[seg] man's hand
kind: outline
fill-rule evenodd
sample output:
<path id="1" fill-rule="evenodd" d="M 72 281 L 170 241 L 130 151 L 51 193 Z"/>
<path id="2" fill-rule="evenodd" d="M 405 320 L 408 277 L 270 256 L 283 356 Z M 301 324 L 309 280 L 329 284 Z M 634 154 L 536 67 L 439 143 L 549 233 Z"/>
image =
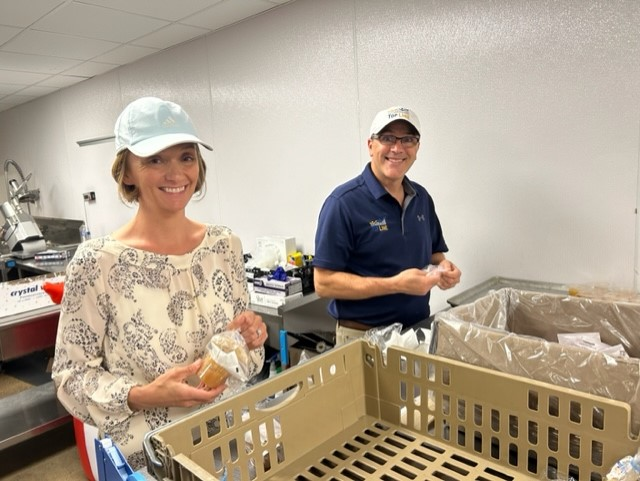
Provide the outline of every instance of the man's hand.
<path id="1" fill-rule="evenodd" d="M 438 264 L 439 269 L 440 273 L 440 278 L 438 282 L 438 287 L 444 290 L 452 288 L 460 282 L 461 272 L 451 261 L 445 259 Z"/>
<path id="2" fill-rule="evenodd" d="M 392 278 L 396 287 L 396 292 L 406 294 L 420 296 L 426 295 L 434 286 L 439 284 L 441 277 L 441 273 L 436 270 L 428 274 L 423 270 L 415 268 L 411 268 L 403 271 Z"/>

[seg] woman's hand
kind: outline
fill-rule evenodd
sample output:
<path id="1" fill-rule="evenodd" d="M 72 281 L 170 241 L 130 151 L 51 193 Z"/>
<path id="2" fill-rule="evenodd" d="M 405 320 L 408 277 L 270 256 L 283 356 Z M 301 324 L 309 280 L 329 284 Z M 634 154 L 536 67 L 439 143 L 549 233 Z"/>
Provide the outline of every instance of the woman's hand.
<path id="1" fill-rule="evenodd" d="M 252 350 L 263 346 L 268 336 L 266 325 L 260 316 L 251 311 L 244 311 L 229 323 L 228 329 L 238 329 L 245 340 L 249 349 Z"/>
<path id="2" fill-rule="evenodd" d="M 171 368 L 147 385 L 141 386 L 135 386 L 130 389 L 128 397 L 128 403 L 131 410 L 136 411 L 159 407 L 191 407 L 211 402 L 226 388 L 225 384 L 212 389 L 191 386 L 188 382 L 189 377 L 195 376 L 202 363 L 201 359 L 187 366 Z"/>

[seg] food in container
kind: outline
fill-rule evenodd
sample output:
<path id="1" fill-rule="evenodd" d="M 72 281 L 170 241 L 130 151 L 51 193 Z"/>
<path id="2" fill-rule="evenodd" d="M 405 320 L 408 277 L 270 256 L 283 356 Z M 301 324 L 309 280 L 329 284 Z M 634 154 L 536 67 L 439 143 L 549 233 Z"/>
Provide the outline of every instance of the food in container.
<path id="1" fill-rule="evenodd" d="M 249 366 L 249 350 L 246 343 L 238 330 L 231 330 L 216 334 L 211 339 L 207 345 L 207 349 L 203 359 L 203 363 L 197 374 L 203 383 L 210 388 L 215 388 L 225 382 L 231 376 L 243 381 L 248 380 Z"/>

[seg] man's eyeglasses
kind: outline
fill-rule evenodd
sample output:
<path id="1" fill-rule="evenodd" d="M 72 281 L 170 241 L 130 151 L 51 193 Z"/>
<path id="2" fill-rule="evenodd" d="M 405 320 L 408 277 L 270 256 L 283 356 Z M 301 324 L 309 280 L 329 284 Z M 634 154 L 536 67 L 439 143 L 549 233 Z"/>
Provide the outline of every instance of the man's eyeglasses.
<path id="1" fill-rule="evenodd" d="M 408 147 L 413 147 L 418 144 L 420 139 L 419 136 L 415 136 L 411 135 L 407 136 L 399 137 L 389 134 L 384 134 L 380 135 L 376 134 L 371 135 L 371 139 L 378 140 L 384 145 L 389 146 L 395 145 L 397 141 L 400 141 L 403 146 Z"/>

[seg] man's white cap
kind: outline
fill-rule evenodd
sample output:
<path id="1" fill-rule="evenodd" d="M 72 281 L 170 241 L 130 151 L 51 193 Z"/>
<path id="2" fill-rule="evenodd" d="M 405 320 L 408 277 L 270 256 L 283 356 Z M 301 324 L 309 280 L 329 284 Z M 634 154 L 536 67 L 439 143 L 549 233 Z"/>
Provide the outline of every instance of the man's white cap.
<path id="1" fill-rule="evenodd" d="M 178 104 L 153 97 L 142 97 L 132 102 L 121 112 L 114 127 L 116 154 L 126 149 L 140 157 L 149 157 L 169 147 L 184 143 L 197 143 L 209 150 L 213 148 L 198 138 L 191 120 L 187 113 Z"/>
<path id="2" fill-rule="evenodd" d="M 397 120 L 403 120 L 411 124 L 420 135 L 420 125 L 418 117 L 411 109 L 400 106 L 394 106 L 377 113 L 372 123 L 369 136 L 380 133 L 388 124 Z"/>

